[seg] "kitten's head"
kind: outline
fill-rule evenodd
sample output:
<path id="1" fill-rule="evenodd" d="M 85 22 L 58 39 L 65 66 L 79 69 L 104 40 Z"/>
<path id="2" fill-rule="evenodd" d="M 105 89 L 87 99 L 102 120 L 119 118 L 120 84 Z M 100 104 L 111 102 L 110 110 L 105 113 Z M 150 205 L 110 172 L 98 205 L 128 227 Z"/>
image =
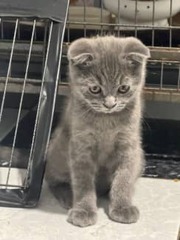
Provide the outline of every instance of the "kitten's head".
<path id="1" fill-rule="evenodd" d="M 147 59 L 150 55 L 149 49 L 141 42 L 135 38 L 131 37 L 125 38 L 118 38 L 111 36 L 106 36 L 104 37 L 100 37 L 87 39 L 85 38 L 79 39 L 73 42 L 69 48 L 68 52 L 69 68 L 73 95 L 90 108 L 97 112 L 109 113 L 118 112 L 125 108 L 129 102 L 133 101 L 137 97 L 139 96 L 144 84 L 145 72 L 145 68 Z"/>

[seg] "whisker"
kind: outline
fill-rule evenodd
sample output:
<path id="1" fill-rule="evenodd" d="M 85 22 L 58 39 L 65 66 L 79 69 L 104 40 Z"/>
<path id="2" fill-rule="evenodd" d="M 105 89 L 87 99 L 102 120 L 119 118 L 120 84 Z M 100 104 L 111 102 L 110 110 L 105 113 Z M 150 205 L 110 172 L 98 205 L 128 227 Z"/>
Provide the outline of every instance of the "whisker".
<path id="1" fill-rule="evenodd" d="M 86 117 L 89 113 L 91 110 L 91 108 L 87 108 L 85 112 L 84 110 L 80 116 L 80 118 Z"/>
<path id="2" fill-rule="evenodd" d="M 146 120 L 144 119 L 146 118 L 142 118 L 143 124 L 144 122 L 147 127 L 149 131 L 150 130 L 151 131 L 152 130 L 150 126 Z"/>

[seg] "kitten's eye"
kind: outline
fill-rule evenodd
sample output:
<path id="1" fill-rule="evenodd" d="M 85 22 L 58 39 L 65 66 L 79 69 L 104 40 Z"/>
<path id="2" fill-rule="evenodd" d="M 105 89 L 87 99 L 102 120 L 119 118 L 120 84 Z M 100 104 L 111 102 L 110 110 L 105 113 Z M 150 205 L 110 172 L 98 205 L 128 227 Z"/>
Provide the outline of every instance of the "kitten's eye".
<path id="1" fill-rule="evenodd" d="M 94 94 L 99 94 L 101 92 L 101 88 L 98 86 L 93 86 L 89 88 L 90 92 Z"/>
<path id="2" fill-rule="evenodd" d="M 130 86 L 128 85 L 122 85 L 118 88 L 118 92 L 123 94 L 126 93 L 130 90 Z"/>

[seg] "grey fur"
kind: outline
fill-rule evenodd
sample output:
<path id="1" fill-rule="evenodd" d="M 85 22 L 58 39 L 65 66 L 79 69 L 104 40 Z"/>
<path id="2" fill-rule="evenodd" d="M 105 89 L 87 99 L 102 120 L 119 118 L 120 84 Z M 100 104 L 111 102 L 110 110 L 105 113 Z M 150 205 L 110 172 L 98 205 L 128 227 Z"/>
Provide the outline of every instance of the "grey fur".
<path id="1" fill-rule="evenodd" d="M 74 41 L 69 48 L 68 53 L 70 82 L 71 92 L 63 122 L 61 122 L 57 128 L 49 148 L 46 176 L 51 187 L 61 192 L 60 200 L 62 201 L 63 195 L 61 189 L 62 184 L 70 184 L 73 194 L 73 204 L 72 208 L 69 212 L 68 221 L 75 225 L 83 227 L 90 225 L 95 224 L 97 217 L 96 190 L 105 192 L 110 189 L 109 217 L 116 222 L 129 223 L 136 222 L 139 216 L 139 212 L 137 208 L 132 205 L 132 197 L 135 183 L 142 171 L 144 157 L 141 142 L 142 89 L 144 85 L 145 77 L 146 60 L 150 55 L 148 48 L 135 38 L 131 37 L 127 38 L 117 38 L 113 36 L 100 37 L 87 39 L 85 38 Z M 118 87 L 125 84 L 129 85 L 130 89 L 126 94 L 118 93 Z M 92 91 L 97 91 L 99 85 L 102 89 L 102 93 L 96 94 L 89 91 L 95 86 Z"/>

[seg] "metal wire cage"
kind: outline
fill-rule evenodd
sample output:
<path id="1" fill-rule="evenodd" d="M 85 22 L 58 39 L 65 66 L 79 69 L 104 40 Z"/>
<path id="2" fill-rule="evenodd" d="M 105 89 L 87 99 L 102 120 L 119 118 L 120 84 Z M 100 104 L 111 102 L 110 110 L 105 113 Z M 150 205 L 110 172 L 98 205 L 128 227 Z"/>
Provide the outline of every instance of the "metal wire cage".
<path id="1" fill-rule="evenodd" d="M 62 67 L 61 88 L 59 88 L 59 95 L 68 93 L 67 83 L 68 79 L 66 73 L 67 64 L 66 53 L 69 44 L 74 40 L 81 37 L 90 37 L 96 35 L 102 36 L 108 34 L 112 34 L 118 36 L 133 36 L 138 38 L 144 42 L 150 48 L 151 54 L 151 58 L 148 62 L 146 84 L 144 90 L 144 95 L 146 102 L 144 132 L 144 143 L 147 156 L 147 164 L 146 175 L 154 177 L 180 178 L 180 151 L 179 147 L 180 131 L 179 127 L 180 115 L 180 36 L 180 4 L 179 0 L 113 0 L 82 0 L 84 1 L 75 0 L 71 2 L 69 10 L 64 42 Z M 60 110 L 58 105 L 57 111 Z"/>
<path id="2" fill-rule="evenodd" d="M 28 1 L 14 3 L 8 0 L 8 3 L 0 4 L 0 11 L 5 9 L 0 19 L 0 142 L 0 205 L 11 206 L 22 206 L 31 207 L 37 204 L 40 193 L 43 176 L 46 150 L 49 139 L 54 109 L 59 76 L 63 38 L 68 5 L 68 1 L 55 1 L 54 5 L 51 1 L 42 1 L 34 2 L 34 7 L 37 7 L 35 12 L 28 13 L 29 9 L 33 11 L 28 5 Z M 53 14 L 53 9 L 48 6 L 59 7 L 58 15 L 48 15 L 45 11 L 42 15 L 42 4 L 46 6 L 44 9 Z M 11 6 L 11 14 L 6 13 Z M 12 9 L 16 10 L 13 13 Z M 38 6 L 40 10 L 38 13 Z"/>
<path id="3" fill-rule="evenodd" d="M 68 44 L 73 40 L 80 37 L 111 34 L 118 36 L 133 36 L 142 40 L 146 45 L 150 47 L 151 53 L 151 59 L 149 60 L 148 69 L 149 69 L 146 83 L 147 99 L 155 99 L 162 98 L 166 101 L 177 101 L 177 93 L 179 93 L 180 85 L 180 57 L 179 53 L 180 41 L 179 37 L 180 29 L 180 4 L 178 0 L 130 0 L 111 0 L 113 1 L 102 0 L 90 1 L 85 0 L 81 1 L 72 1 L 69 11 L 65 38 L 65 42 Z M 157 90 L 161 97 L 156 97 Z M 165 3 L 164 8 L 162 11 L 162 4 Z M 173 79 L 170 77 L 173 71 Z M 89 2 L 94 2 L 90 4 Z M 163 92 L 163 97 L 161 93 Z"/>

